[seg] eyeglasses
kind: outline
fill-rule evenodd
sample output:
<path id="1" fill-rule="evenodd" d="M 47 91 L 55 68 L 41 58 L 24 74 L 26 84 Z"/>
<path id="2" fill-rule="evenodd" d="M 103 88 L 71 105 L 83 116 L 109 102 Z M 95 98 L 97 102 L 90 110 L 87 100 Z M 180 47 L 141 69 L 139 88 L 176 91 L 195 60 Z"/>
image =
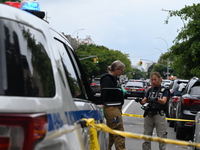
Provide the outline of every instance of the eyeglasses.
<path id="1" fill-rule="evenodd" d="M 124 70 L 118 69 L 119 70 L 123 72 L 124 72 Z"/>

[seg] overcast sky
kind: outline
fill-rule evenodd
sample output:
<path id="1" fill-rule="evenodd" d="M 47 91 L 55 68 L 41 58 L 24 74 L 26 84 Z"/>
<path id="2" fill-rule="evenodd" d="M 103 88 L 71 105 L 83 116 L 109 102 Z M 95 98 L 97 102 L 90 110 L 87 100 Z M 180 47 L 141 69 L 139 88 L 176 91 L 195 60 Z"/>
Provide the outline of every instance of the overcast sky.
<path id="1" fill-rule="evenodd" d="M 183 26 L 182 20 L 178 17 L 174 17 L 170 19 L 168 24 L 164 24 L 169 12 L 162 10 L 179 10 L 185 7 L 185 5 L 191 6 L 193 3 L 198 4 L 199 0 L 128 0 L 37 0 L 40 4 L 41 10 L 47 12 L 47 19 L 54 28 L 61 32 L 72 35 L 74 37 L 78 36 L 78 37 L 83 39 L 90 35 L 96 45 L 102 45 L 110 49 L 122 51 L 120 52 L 129 54 L 132 65 L 136 65 L 141 59 L 145 59 L 156 62 L 162 53 L 167 52 L 167 49 L 171 47 L 174 39 L 178 34 L 177 30 Z M 85 30 L 78 30 L 83 29 Z"/>

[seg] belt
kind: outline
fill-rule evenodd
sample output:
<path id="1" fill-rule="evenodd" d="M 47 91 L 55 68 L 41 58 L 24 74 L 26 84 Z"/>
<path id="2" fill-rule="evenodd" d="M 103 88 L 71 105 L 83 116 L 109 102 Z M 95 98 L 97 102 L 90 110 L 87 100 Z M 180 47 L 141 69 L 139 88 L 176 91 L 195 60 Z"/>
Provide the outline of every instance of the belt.
<path id="1" fill-rule="evenodd" d="M 150 111 L 152 110 L 148 111 L 147 115 L 150 117 L 155 116 L 153 115 L 160 114 L 162 116 L 164 116 L 165 113 L 164 110 L 154 111 Z"/>

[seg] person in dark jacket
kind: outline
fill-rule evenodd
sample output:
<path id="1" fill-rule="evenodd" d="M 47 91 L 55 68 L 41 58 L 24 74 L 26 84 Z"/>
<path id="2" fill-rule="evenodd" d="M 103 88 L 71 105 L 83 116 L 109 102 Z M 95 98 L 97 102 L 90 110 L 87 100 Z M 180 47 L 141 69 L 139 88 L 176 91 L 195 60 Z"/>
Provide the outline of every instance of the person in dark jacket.
<path id="1" fill-rule="evenodd" d="M 150 75 L 151 80 L 151 88 L 149 88 L 145 96 L 140 103 L 144 106 L 144 104 L 149 104 L 144 107 L 141 107 L 145 110 L 144 115 L 144 135 L 147 135 L 152 136 L 154 128 L 155 126 L 158 137 L 165 138 L 167 138 L 167 123 L 165 118 L 166 116 L 165 111 L 167 106 L 167 102 L 169 95 L 169 93 L 167 89 L 163 86 L 161 86 L 162 79 L 160 74 L 157 72 L 155 72 Z M 149 140 L 145 140 L 142 145 L 143 150 L 151 150 L 151 143 Z M 166 150 L 166 143 L 159 142 L 159 150 Z"/>
<path id="2" fill-rule="evenodd" d="M 121 61 L 117 60 L 113 62 L 107 69 L 109 73 L 106 73 L 101 76 L 100 82 L 101 88 L 122 88 L 118 85 L 117 78 L 117 77 L 123 74 L 125 66 Z M 121 113 L 122 106 L 116 106 L 108 107 L 104 106 L 104 115 L 106 119 L 106 122 L 107 126 L 114 130 L 117 130 L 124 131 L 122 116 L 122 111 Z M 109 145 L 108 150 L 112 150 L 111 149 L 114 143 L 115 145 L 115 149 L 118 150 L 125 150 L 125 138 L 119 135 L 117 135 L 109 134 Z"/>

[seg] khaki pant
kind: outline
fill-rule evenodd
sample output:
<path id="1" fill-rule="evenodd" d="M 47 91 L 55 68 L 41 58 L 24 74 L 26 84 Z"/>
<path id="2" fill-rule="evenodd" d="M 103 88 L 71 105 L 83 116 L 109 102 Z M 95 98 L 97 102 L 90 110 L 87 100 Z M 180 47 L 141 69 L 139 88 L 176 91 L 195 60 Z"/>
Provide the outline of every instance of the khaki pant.
<path id="1" fill-rule="evenodd" d="M 167 123 L 165 117 L 165 115 L 161 116 L 160 114 L 157 114 L 155 115 L 151 117 L 150 117 L 147 115 L 144 119 L 144 135 L 147 135 L 152 136 L 154 128 L 155 126 L 158 137 L 167 138 Z M 143 150 L 151 150 L 151 142 L 147 140 L 145 140 L 142 145 Z M 166 145 L 165 143 L 160 142 L 159 145 L 159 150 L 167 150 Z"/>
<path id="2" fill-rule="evenodd" d="M 124 131 L 123 122 L 122 118 L 121 107 L 104 107 L 104 113 L 106 120 L 107 126 L 114 130 L 117 130 Z M 115 145 L 116 150 L 125 150 L 125 137 L 123 137 L 119 135 L 117 135 L 109 134 L 109 145 L 108 150 L 112 150 L 111 149 L 113 145 L 114 143 Z"/>

